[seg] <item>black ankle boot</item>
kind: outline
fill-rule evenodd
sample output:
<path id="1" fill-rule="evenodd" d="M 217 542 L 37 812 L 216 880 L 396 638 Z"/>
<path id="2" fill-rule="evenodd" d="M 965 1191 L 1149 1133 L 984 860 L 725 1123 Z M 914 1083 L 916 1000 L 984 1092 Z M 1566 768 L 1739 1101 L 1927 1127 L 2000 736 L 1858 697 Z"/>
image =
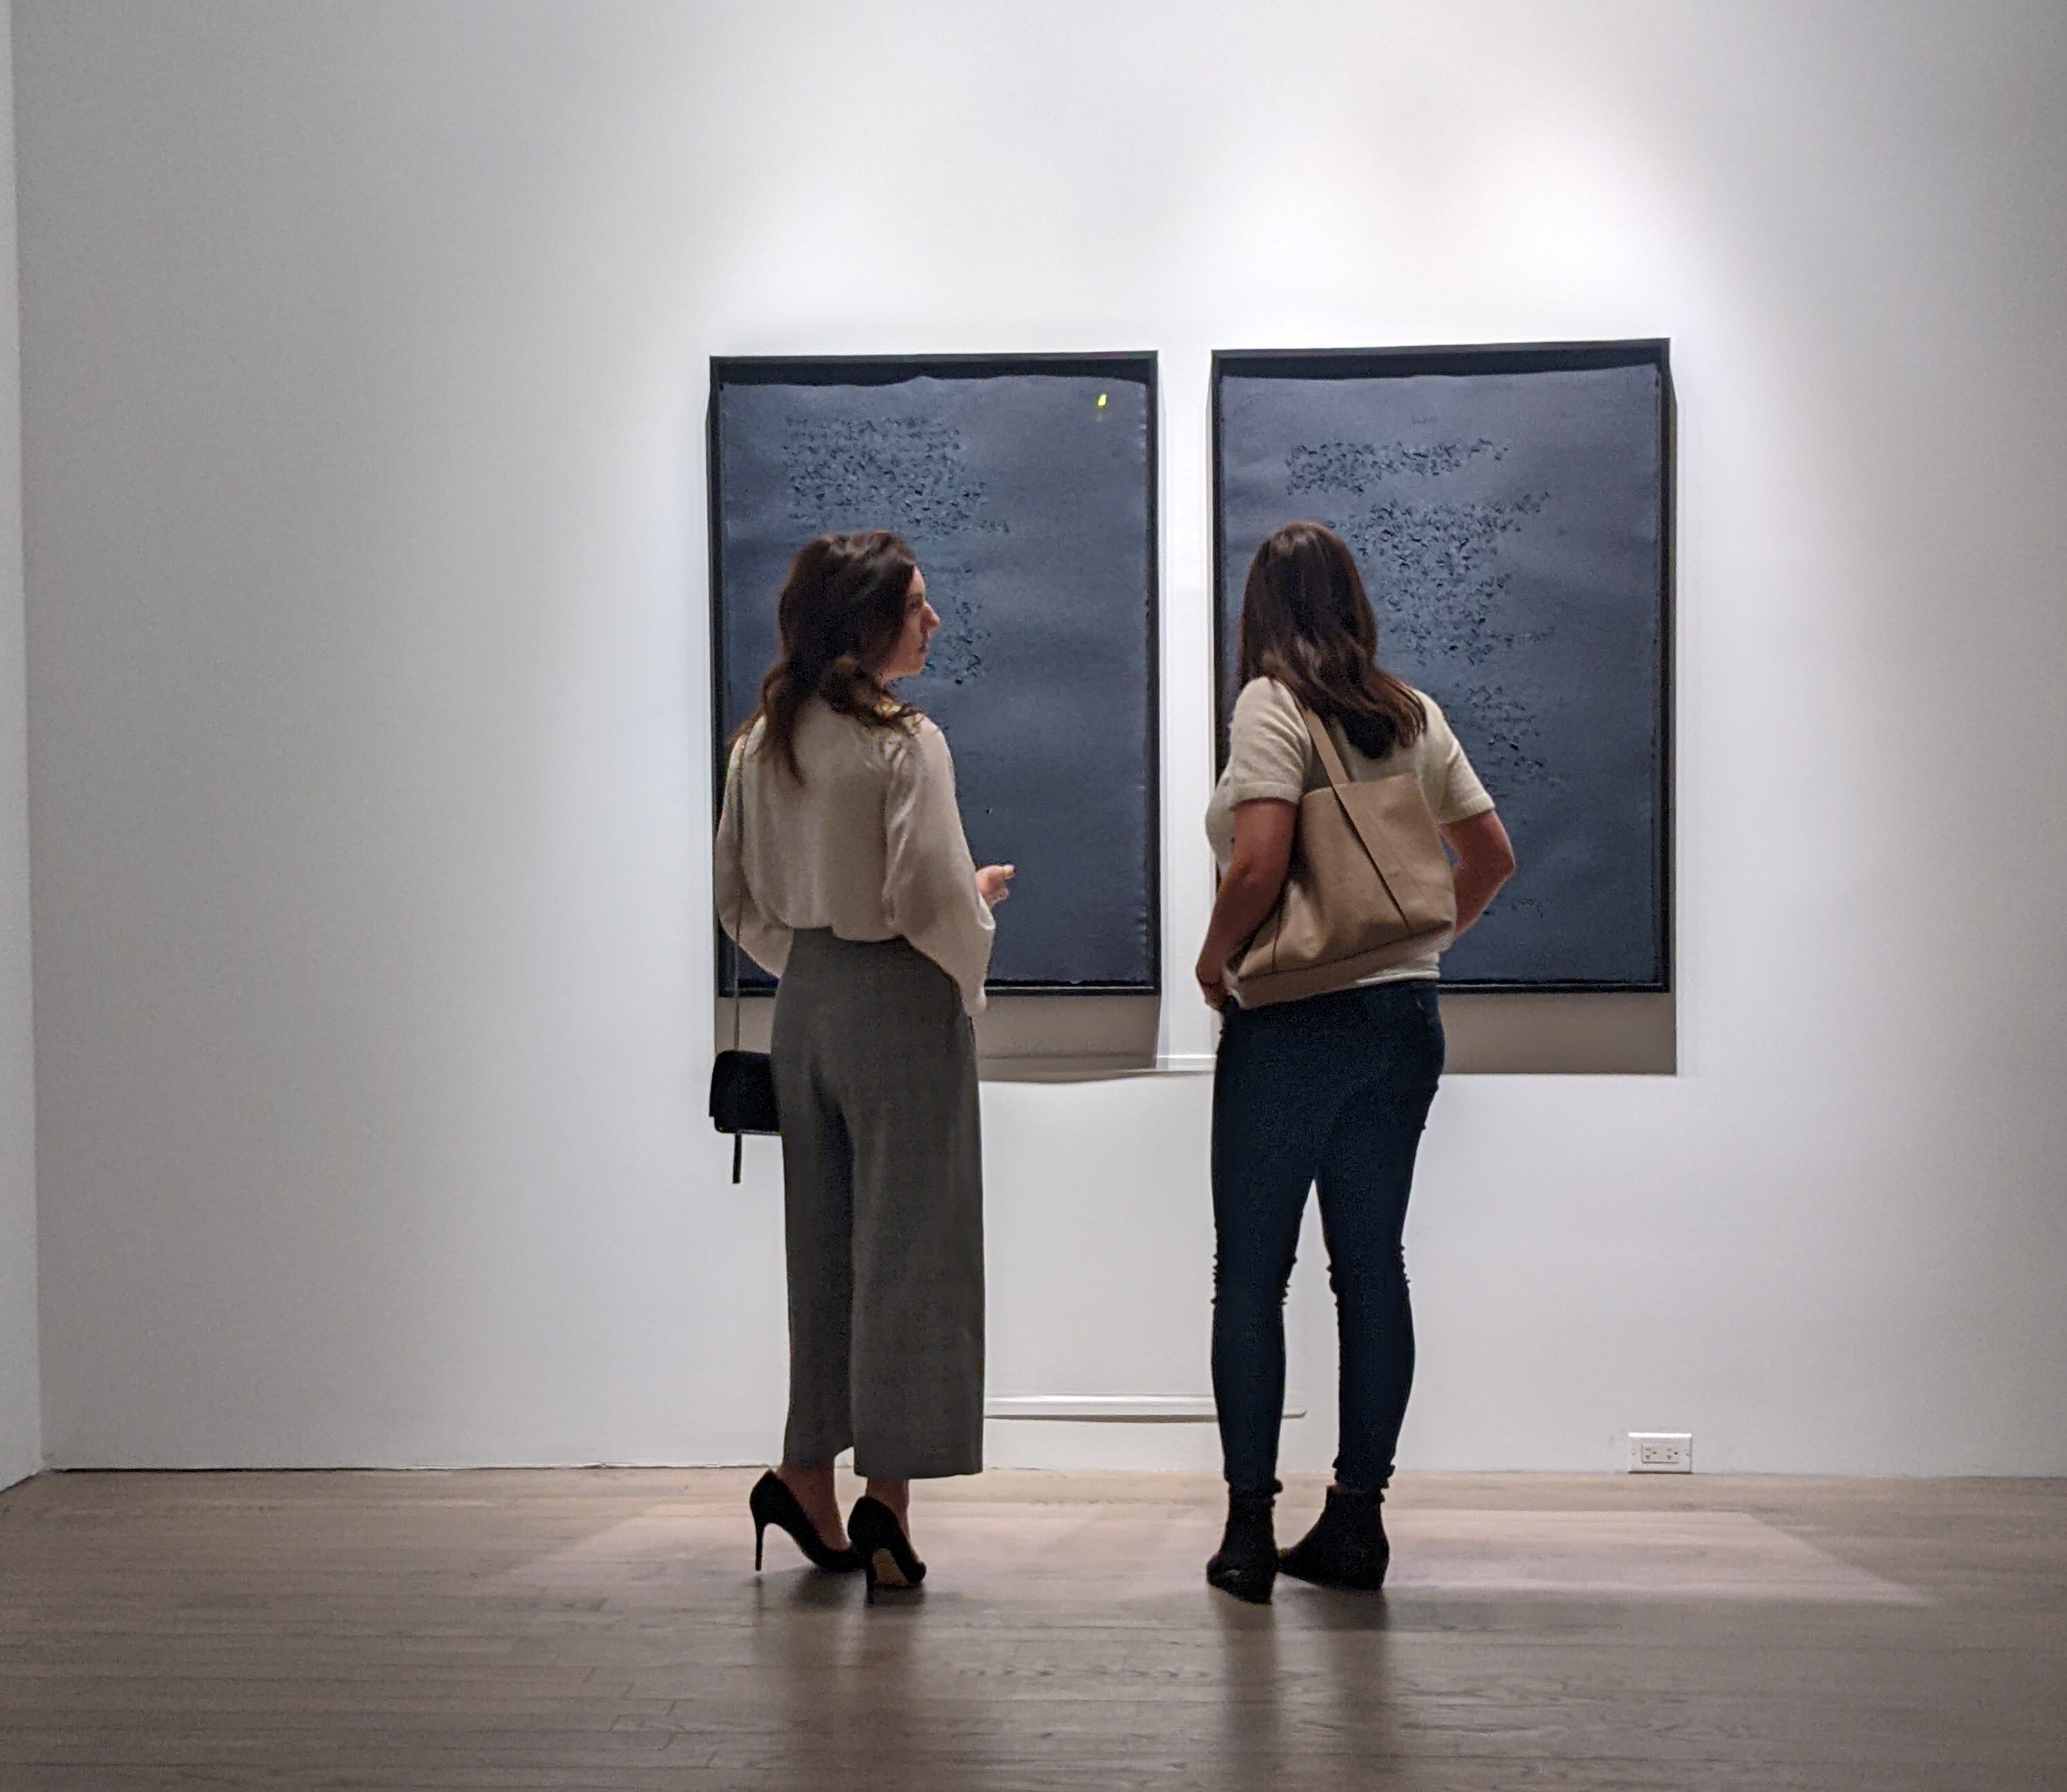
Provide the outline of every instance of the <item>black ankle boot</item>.
<path id="1" fill-rule="evenodd" d="M 1318 1585 L 1367 1591 L 1382 1587 L 1389 1564 L 1390 1551 L 1381 1517 L 1382 1490 L 1361 1491 L 1337 1486 L 1330 1487 L 1322 1513 L 1306 1536 L 1278 1555 L 1277 1566 L 1284 1574 Z"/>
<path id="2" fill-rule="evenodd" d="M 1219 1551 L 1207 1563 L 1207 1578 L 1210 1585 L 1250 1603 L 1269 1603 L 1278 1565 L 1273 1526 L 1273 1496 L 1231 1494 L 1225 1528 Z"/>

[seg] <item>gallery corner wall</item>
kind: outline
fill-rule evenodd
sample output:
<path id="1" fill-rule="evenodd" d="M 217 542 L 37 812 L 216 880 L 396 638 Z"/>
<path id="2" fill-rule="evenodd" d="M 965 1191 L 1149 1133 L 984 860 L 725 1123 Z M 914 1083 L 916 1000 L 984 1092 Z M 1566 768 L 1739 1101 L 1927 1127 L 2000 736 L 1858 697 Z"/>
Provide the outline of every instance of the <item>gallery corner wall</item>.
<path id="1" fill-rule="evenodd" d="M 1159 351 L 1163 1057 L 1196 1064 L 1212 1036 L 1184 987 L 1211 887 L 1198 819 L 1212 777 L 1208 365 L 1212 351 L 1670 338 L 1678 415 L 1673 1075 L 1454 1076 L 1436 1101 L 1408 1230 L 1422 1365 L 1402 1458 L 1409 1466 L 1611 1469 L 1629 1429 L 1691 1429 L 1703 1468 L 1842 1472 L 2067 1472 L 2067 1111 L 2063 1111 L 2067 626 L 2065 10 L 2049 0 L 1958 7 L 1336 0 L 1021 8 L 511 0 L 502 6 L 15 0 L 45 1447 L 59 1465 L 758 1461 L 778 1447 L 784 1364 L 778 1186 L 765 1141 L 737 1190 L 700 1104 L 711 1049 L 709 665 L 702 424 L 712 357 Z M 987 1083 L 992 1393 L 1005 1400 L 1200 1398 L 1207 1390 L 1207 1076 Z M 994 1461 L 1211 1466 L 1212 1426 L 1003 1419 Z M 1291 1467 L 1330 1459 L 1330 1316 L 1316 1237 L 1294 1279 Z M 829 127 L 827 94 L 893 96 L 887 127 Z"/>
<path id="2" fill-rule="evenodd" d="M 0 1487 L 35 1471 L 41 1463 L 34 1130 L 33 1059 L 23 618 L 19 358 L 10 6 L 0 0 Z"/>

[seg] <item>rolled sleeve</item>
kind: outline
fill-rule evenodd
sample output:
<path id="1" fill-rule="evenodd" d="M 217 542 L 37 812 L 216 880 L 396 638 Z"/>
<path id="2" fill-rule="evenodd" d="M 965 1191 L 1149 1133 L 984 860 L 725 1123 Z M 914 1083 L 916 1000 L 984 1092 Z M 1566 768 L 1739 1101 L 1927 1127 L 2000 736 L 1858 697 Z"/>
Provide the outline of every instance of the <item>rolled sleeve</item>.
<path id="1" fill-rule="evenodd" d="M 973 1016 L 985 1006 L 984 987 L 995 934 L 995 921 L 976 889 L 974 864 L 964 836 L 956 801 L 952 762 L 944 736 L 930 720 L 921 720 L 910 740 L 900 743 L 893 755 L 885 805 L 884 910 L 895 932 L 941 967 L 957 984 L 965 1010 Z"/>

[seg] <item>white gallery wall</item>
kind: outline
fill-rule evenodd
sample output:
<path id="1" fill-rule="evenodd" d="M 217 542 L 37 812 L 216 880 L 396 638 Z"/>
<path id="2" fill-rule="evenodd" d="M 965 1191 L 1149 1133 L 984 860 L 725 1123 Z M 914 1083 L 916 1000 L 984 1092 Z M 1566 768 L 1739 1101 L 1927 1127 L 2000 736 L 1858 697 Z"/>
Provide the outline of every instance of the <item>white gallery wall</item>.
<path id="1" fill-rule="evenodd" d="M 20 395 L 16 270 L 16 234 L 8 0 L 0 0 L 0 1488 L 35 1472 L 41 1462 L 30 910 L 20 459 Z"/>
<path id="2" fill-rule="evenodd" d="M 1423 1339 L 1410 1466 L 1609 1469 L 1630 1429 L 1691 1429 L 1704 1468 L 1900 1473 L 2067 1471 L 2067 1069 L 2062 678 L 2067 678 L 2066 16 L 2055 5 L 1196 4 L 906 5 L 18 0 L 16 20 L 45 1443 L 62 1465 L 755 1461 L 778 1448 L 784 1370 L 777 1181 L 765 1143 L 738 1190 L 701 1109 L 710 1044 L 703 401 L 712 354 L 1160 349 L 1163 356 L 1166 1053 L 1211 1049 L 1187 979 L 1209 883 L 1197 819 L 1209 782 L 1207 359 L 1212 348 L 1671 336 L 1679 402 L 1677 1075 L 1452 1078 L 1435 1110 L 1408 1239 Z M 1206 1392 L 1208 1078 L 1173 1074 L 986 1086 L 993 1394 L 1196 1396 Z M 998 1424 L 994 1461 L 1212 1464 L 1208 1427 Z M 1299 1271 L 1290 1466 L 1326 1462 L 1330 1366 L 1317 1247 Z"/>

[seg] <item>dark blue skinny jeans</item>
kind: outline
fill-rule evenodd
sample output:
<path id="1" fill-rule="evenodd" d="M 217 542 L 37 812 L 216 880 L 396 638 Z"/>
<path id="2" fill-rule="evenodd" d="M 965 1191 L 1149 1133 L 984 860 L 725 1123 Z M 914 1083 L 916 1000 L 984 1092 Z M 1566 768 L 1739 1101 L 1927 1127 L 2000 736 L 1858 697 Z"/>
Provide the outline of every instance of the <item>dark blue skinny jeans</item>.
<path id="1" fill-rule="evenodd" d="M 1212 1367 L 1227 1481 L 1235 1495 L 1273 1494 L 1285 1385 L 1284 1304 L 1309 1189 L 1317 1182 L 1340 1343 L 1338 1482 L 1366 1490 L 1387 1484 L 1412 1380 L 1415 1338 L 1401 1244 L 1418 1145 L 1444 1061 L 1444 1043 L 1434 981 L 1418 980 L 1354 988 L 1242 1012 L 1231 1002 L 1224 1009 L 1212 1101 L 1212 1175 L 1216 1242 Z"/>

